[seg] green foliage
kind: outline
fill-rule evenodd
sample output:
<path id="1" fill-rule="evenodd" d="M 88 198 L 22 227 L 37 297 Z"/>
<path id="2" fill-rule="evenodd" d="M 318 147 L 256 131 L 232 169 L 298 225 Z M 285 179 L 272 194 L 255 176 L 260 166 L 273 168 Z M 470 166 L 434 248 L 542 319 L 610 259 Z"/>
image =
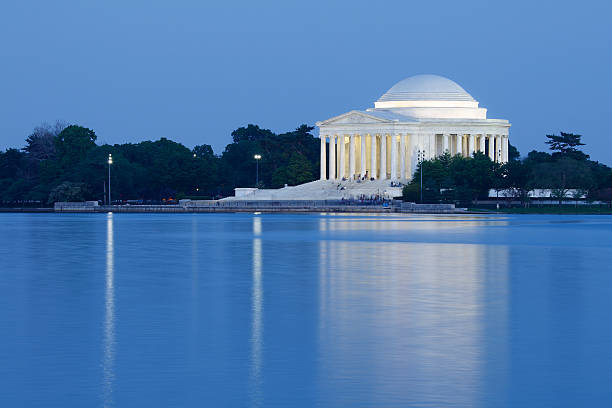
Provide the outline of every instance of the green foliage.
<path id="1" fill-rule="evenodd" d="M 458 201 L 465 202 L 474 200 L 478 198 L 487 196 L 489 189 L 493 187 L 494 181 L 494 175 L 498 166 L 485 155 L 479 152 L 474 154 L 473 158 L 466 158 L 459 155 L 451 157 L 448 153 L 435 159 L 425 161 L 418 166 L 410 185 L 421 185 L 421 170 L 423 173 L 423 201 L 427 203 L 446 202 L 453 202 Z M 403 198 L 408 201 L 414 192 L 414 188 L 408 188 Z"/>
<path id="2" fill-rule="evenodd" d="M 272 185 L 282 186 L 283 184 L 294 185 L 302 184 L 313 180 L 314 178 L 312 166 L 309 160 L 302 154 L 298 152 L 292 152 L 289 162 L 286 166 L 279 167 L 272 176 Z"/>
<path id="3" fill-rule="evenodd" d="M 403 201 L 408 202 L 420 203 L 420 184 L 415 183 L 411 183 L 404 186 L 402 190 L 402 197 Z"/>
<path id="4" fill-rule="evenodd" d="M 193 150 L 193 154 L 198 158 L 203 159 L 214 159 L 214 153 L 212 147 L 209 145 L 206 144 L 202 145 L 196 145 Z"/>
<path id="5" fill-rule="evenodd" d="M 312 134 L 313 127 L 301 125 L 294 131 L 277 135 L 266 129 L 262 129 L 254 125 L 249 125 L 245 128 L 240 128 L 232 133 L 234 142 L 226 146 L 225 150 L 221 156 L 219 166 L 224 177 L 221 181 L 221 192 L 225 195 L 231 195 L 236 186 L 254 186 L 255 182 L 256 162 L 253 155 L 258 154 L 262 156 L 259 162 L 259 173 L 260 187 L 271 188 L 283 188 L 284 184 L 293 185 L 315 180 L 317 175 L 315 172 L 319 165 L 320 143 Z"/>
<path id="6" fill-rule="evenodd" d="M 254 124 L 232 131 L 233 142 L 227 146 L 221 157 L 215 155 L 210 145 L 200 144 L 191 150 L 179 143 L 163 138 L 157 141 L 145 141 L 137 144 L 107 145 L 97 146 L 95 131 L 76 125 L 68 126 L 58 122 L 55 126 L 41 125 L 28 136 L 24 150 L 11 149 L 0 153 L 0 200 L 8 201 L 23 200 L 38 200 L 42 202 L 71 199 L 103 200 L 108 177 L 107 154 L 113 154 L 111 177 L 112 195 L 114 199 L 134 199 L 157 200 L 187 196 L 211 197 L 232 194 L 234 188 L 255 185 L 255 154 L 261 154 L 260 167 L 260 186 L 273 188 L 304 183 L 316 179 L 319 162 L 319 142 L 312 134 L 313 127 L 302 125 L 294 131 L 278 135 Z"/>
<path id="7" fill-rule="evenodd" d="M 26 155 L 22 152 L 16 149 L 7 149 L 4 153 L 0 153 L 0 179 L 14 179 L 22 175 L 24 167 L 25 167 Z"/>
<path id="8" fill-rule="evenodd" d="M 585 146 L 581 141 L 582 136 L 577 134 L 560 132 L 560 136 L 556 135 L 545 135 L 548 139 L 545 143 L 549 145 L 551 150 L 554 152 L 553 155 L 557 155 L 563 157 L 569 157 L 578 160 L 585 160 L 590 157 L 577 149 L 578 146 Z"/>
<path id="9" fill-rule="evenodd" d="M 60 159 L 61 168 L 68 169 L 78 163 L 87 155 L 90 150 L 95 149 L 96 145 L 95 142 L 97 138 L 94 131 L 80 126 L 72 125 L 67 127 L 58 134 L 55 139 L 55 145 L 57 154 Z"/>
<path id="10" fill-rule="evenodd" d="M 548 188 L 552 189 L 551 195 L 559 201 L 559 205 L 566 198 L 570 189 L 577 189 L 588 190 L 594 186 L 594 181 L 588 163 L 568 157 L 563 157 L 553 162 L 548 162 L 536 164 L 533 169 L 533 186 L 539 188 Z"/>
<path id="11" fill-rule="evenodd" d="M 510 143 L 508 143 L 508 160 L 511 161 L 516 161 L 520 159 L 520 154 L 518 150 L 515 146 Z"/>
<path id="12" fill-rule="evenodd" d="M 420 174 L 423 170 L 423 190 L 425 202 L 467 202 L 486 198 L 490 189 L 510 191 L 512 196 L 519 199 L 524 203 L 529 202 L 529 192 L 535 188 L 552 189 L 552 194 L 560 203 L 569 197 L 569 191 L 577 189 L 582 197 L 587 191 L 590 198 L 605 197 L 606 188 L 612 188 L 612 170 L 607 166 L 588 160 L 588 156 L 576 149 L 581 146 L 580 135 L 561 133 L 561 136 L 548 136 L 551 147 L 555 150 L 553 154 L 542 152 L 532 151 L 521 161 L 519 151 L 512 146 L 509 150 L 509 161 L 502 165 L 493 162 L 486 156 L 479 152 L 471 158 L 445 155 L 435 159 L 423 162 L 417 169 L 411 182 L 404 190 L 404 200 L 419 202 L 418 185 L 420 185 Z"/>
<path id="13" fill-rule="evenodd" d="M 497 190 L 506 189 L 513 191 L 513 196 L 518 198 L 525 204 L 529 199 L 529 193 L 532 189 L 532 169 L 528 161 L 513 160 L 500 166 L 498 171 L 494 177 L 494 186 Z"/>
<path id="14" fill-rule="evenodd" d="M 51 191 L 48 199 L 48 203 L 51 204 L 57 202 L 65 202 L 84 201 L 88 195 L 86 190 L 87 188 L 85 183 L 63 182 Z"/>
<path id="15" fill-rule="evenodd" d="M 610 207 L 612 207 L 612 187 L 609 187 L 605 188 L 601 188 L 597 190 L 591 191 L 589 193 L 589 199 L 592 200 L 599 200 L 607 202 Z"/>
<path id="16" fill-rule="evenodd" d="M 529 152 L 525 161 L 532 163 L 552 162 L 554 160 L 551 154 L 550 154 L 546 152 L 539 152 L 534 150 L 530 152 Z"/>
<path id="17" fill-rule="evenodd" d="M 234 187 L 246 187 L 255 185 L 256 162 L 253 156 L 259 153 L 259 187 L 274 188 L 305 183 L 318 178 L 320 141 L 312 135 L 313 127 L 302 125 L 293 131 L 279 134 L 252 124 L 232 131 L 232 143 L 228 144 L 220 157 L 215 155 L 210 145 L 198 144 L 192 150 L 168 139 L 116 145 L 97 145 L 95 131 L 79 126 L 59 123 L 54 126 L 45 125 L 35 128 L 26 140 L 24 150 L 10 149 L 0 153 L 0 201 L 33 200 L 48 202 L 59 200 L 102 200 L 108 177 L 107 156 L 112 153 L 111 184 L 113 198 L 155 200 L 188 196 L 207 197 L 233 194 Z M 588 192 L 588 200 L 612 201 L 612 168 L 591 160 L 577 149 L 583 145 L 579 135 L 562 133 L 548 137 L 553 153 L 531 151 L 523 160 L 512 144 L 509 149 L 509 162 L 500 166 L 481 153 L 476 153 L 470 158 L 446 154 L 435 159 L 425 161 L 418 166 L 413 178 L 403 191 L 403 200 L 421 202 L 420 177 L 423 173 L 423 201 L 428 203 L 447 202 L 468 202 L 487 197 L 489 189 L 509 190 L 527 204 L 529 191 L 535 188 L 551 188 L 560 200 L 567 198 L 570 188 Z"/>
<path id="18" fill-rule="evenodd" d="M 56 138 L 68 125 L 61 121 L 57 121 L 54 126 L 43 124 L 36 127 L 26 140 L 26 146 L 22 149 L 28 153 L 29 158 L 40 161 L 40 160 L 44 160 L 56 158 L 56 145 L 55 147 Z"/>
<path id="19" fill-rule="evenodd" d="M 261 129 L 258 125 L 248 124 L 246 128 L 242 127 L 235 130 L 231 133 L 232 138 L 234 143 L 238 143 L 244 141 L 249 141 L 254 142 L 268 139 L 274 136 L 274 133 L 267 129 Z"/>

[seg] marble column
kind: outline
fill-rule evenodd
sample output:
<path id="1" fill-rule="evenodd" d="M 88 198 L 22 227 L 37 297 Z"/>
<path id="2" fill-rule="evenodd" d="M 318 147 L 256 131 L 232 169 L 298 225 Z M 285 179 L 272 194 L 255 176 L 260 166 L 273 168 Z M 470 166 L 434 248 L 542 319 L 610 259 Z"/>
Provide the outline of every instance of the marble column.
<path id="1" fill-rule="evenodd" d="M 345 138 L 344 134 L 340 134 L 339 136 L 338 134 L 338 148 L 340 152 L 340 166 L 339 170 L 338 177 L 341 181 L 345 176 L 345 143 Z"/>
<path id="2" fill-rule="evenodd" d="M 502 160 L 501 156 L 502 148 L 501 139 L 501 135 L 497 134 L 499 135 L 496 135 L 496 162 L 500 163 Z"/>
<path id="3" fill-rule="evenodd" d="M 397 180 L 397 158 L 398 154 L 397 147 L 397 141 L 395 133 L 390 135 L 391 145 L 391 167 L 390 176 L 391 180 Z"/>
<path id="4" fill-rule="evenodd" d="M 325 181 L 326 177 L 326 136 L 324 135 L 320 135 L 321 142 L 320 155 L 320 179 Z"/>
<path id="5" fill-rule="evenodd" d="M 469 134 L 468 137 L 469 142 L 468 151 L 469 157 L 472 157 L 475 150 L 475 135 L 473 134 Z"/>
<path id="6" fill-rule="evenodd" d="M 351 134 L 349 137 L 349 174 L 348 179 L 350 180 L 354 179 L 355 171 L 355 134 Z"/>
<path id="7" fill-rule="evenodd" d="M 480 144 L 479 151 L 483 154 L 485 154 L 486 149 L 485 148 L 485 144 L 486 134 L 481 134 L 480 140 Z"/>
<path id="8" fill-rule="evenodd" d="M 451 153 L 450 152 L 450 150 L 449 139 L 450 135 L 448 134 L 443 134 L 443 154 L 447 152 Z"/>
<path id="9" fill-rule="evenodd" d="M 377 177 L 377 145 L 376 134 L 372 134 L 370 135 L 371 147 L 371 171 L 370 178 L 376 179 Z"/>
<path id="10" fill-rule="evenodd" d="M 463 155 L 463 134 L 459 134 L 461 133 L 457 134 L 456 143 L 456 154 Z"/>
<path id="11" fill-rule="evenodd" d="M 336 144 L 335 139 L 336 139 L 335 135 L 331 135 L 329 141 L 329 179 L 331 180 L 335 180 L 336 176 Z"/>
<path id="12" fill-rule="evenodd" d="M 386 139 L 386 134 L 382 133 L 384 134 L 381 134 L 381 147 L 380 168 L 380 179 L 384 180 L 387 179 L 387 171 L 386 167 L 387 161 L 387 155 L 386 150 L 387 146 Z"/>
<path id="13" fill-rule="evenodd" d="M 406 179 L 406 145 L 405 141 L 406 137 L 406 134 L 400 134 L 400 179 Z"/>
<path id="14" fill-rule="evenodd" d="M 494 161 L 495 159 L 495 153 L 494 155 L 495 150 L 495 146 L 494 135 L 490 135 L 488 136 L 489 146 L 489 157 L 491 161 Z"/>
<path id="15" fill-rule="evenodd" d="M 437 154 L 436 135 L 437 134 L 432 134 L 428 136 L 429 153 L 428 159 L 435 159 Z"/>
<path id="16" fill-rule="evenodd" d="M 361 177 L 365 177 L 366 173 L 366 134 L 361 134 L 360 138 L 361 140 L 361 159 L 360 157 Z"/>

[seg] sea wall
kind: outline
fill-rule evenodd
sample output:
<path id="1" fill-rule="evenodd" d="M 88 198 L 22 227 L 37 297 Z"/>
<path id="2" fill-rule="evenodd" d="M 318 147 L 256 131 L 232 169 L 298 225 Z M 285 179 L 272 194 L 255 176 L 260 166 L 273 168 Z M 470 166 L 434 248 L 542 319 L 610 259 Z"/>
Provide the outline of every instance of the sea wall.
<path id="1" fill-rule="evenodd" d="M 101 206 L 88 203 L 56 203 L 54 210 L 58 212 L 106 212 L 129 213 L 204 213 L 227 212 L 348 212 L 371 213 L 448 213 L 461 212 L 452 204 L 425 204 L 405 203 L 398 200 L 382 202 L 368 202 L 337 200 L 272 200 L 250 201 L 185 201 L 178 205 L 123 205 Z"/>

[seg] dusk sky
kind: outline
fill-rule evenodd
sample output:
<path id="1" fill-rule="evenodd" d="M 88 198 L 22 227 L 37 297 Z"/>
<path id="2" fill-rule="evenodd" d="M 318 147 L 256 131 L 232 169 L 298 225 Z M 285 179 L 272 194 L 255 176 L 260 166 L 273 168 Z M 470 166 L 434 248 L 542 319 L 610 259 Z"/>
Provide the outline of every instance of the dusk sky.
<path id="1" fill-rule="evenodd" d="M 580 133 L 592 158 L 612 166 L 612 146 L 607 122 L 612 116 L 612 24 L 612 3 L 605 1 L 382 1 L 278 1 L 70 1 L 3 1 L 0 7 L 0 113 L 0 148 L 21 147 L 34 126 L 59 119 L 94 129 L 100 143 L 125 143 L 166 137 L 187 145 L 211 144 L 218 155 L 231 140 L 230 131 L 251 122 L 280 133 L 355 109 L 369 108 L 390 86 L 406 77 L 422 73 L 441 74 L 459 83 L 488 110 L 488 117 L 510 120 L 510 141 L 524 154 L 533 149 L 546 150 L 545 135 L 562 131 Z"/>

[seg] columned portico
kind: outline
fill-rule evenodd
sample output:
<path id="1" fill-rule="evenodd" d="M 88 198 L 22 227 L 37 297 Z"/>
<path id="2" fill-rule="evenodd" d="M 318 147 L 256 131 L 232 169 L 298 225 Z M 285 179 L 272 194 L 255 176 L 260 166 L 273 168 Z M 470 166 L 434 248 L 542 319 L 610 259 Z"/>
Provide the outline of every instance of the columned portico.
<path id="1" fill-rule="evenodd" d="M 374 179 L 407 181 L 415 171 L 419 152 L 427 159 L 433 159 L 445 153 L 470 157 L 476 152 L 487 154 L 491 160 L 502 163 L 508 160 L 508 137 L 510 124 L 505 119 L 487 119 L 486 110 L 460 86 L 451 80 L 433 75 L 418 75 L 399 82 L 374 103 L 376 107 L 361 111 L 354 110 L 319 123 L 321 143 L 321 163 L 320 170 L 321 180 L 349 179 Z"/>

